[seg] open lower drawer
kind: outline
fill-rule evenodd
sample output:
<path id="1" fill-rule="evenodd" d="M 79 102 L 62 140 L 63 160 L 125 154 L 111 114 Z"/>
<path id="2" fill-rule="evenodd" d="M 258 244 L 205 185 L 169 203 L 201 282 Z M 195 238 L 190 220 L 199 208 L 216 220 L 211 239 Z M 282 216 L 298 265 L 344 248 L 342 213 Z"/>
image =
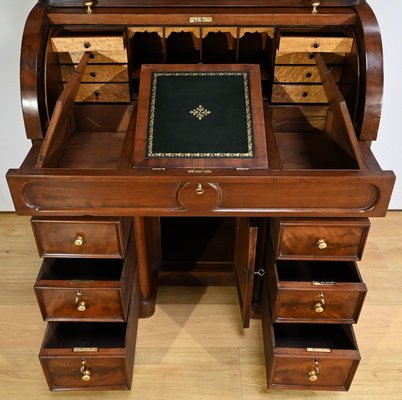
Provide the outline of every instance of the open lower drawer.
<path id="1" fill-rule="evenodd" d="M 264 292 L 262 303 L 262 322 L 266 369 L 268 387 L 274 388 L 322 390 L 333 390 L 340 391 L 349 389 L 360 360 L 360 356 L 352 327 L 346 324 L 315 324 L 293 323 L 272 323 L 267 296 Z"/>
<path id="2" fill-rule="evenodd" d="M 134 245 L 130 243 L 124 260 L 98 259 L 84 258 L 80 259 L 54 258 L 46 258 L 43 263 L 34 286 L 37 298 L 44 320 L 49 321 L 55 320 L 106 321 L 127 321 L 129 302 L 134 280 L 136 268 L 134 250 Z"/>
<path id="3" fill-rule="evenodd" d="M 49 322 L 39 356 L 50 390 L 69 390 L 130 389 L 132 380 L 138 320 L 139 296 L 136 284 L 131 297 L 129 314 L 127 322 Z"/>

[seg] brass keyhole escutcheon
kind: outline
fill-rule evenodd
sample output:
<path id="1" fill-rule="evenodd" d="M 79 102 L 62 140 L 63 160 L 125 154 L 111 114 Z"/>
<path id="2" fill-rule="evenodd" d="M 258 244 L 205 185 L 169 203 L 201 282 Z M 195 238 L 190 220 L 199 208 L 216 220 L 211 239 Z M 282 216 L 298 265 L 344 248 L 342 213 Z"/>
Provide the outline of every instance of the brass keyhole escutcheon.
<path id="1" fill-rule="evenodd" d="M 84 357 L 81 361 L 81 364 L 80 371 L 82 375 L 81 378 L 84 381 L 89 381 L 91 378 L 91 373 L 89 369 L 87 368 L 86 364 L 86 360 Z"/>
<path id="2" fill-rule="evenodd" d="M 74 238 L 74 242 L 73 242 L 75 246 L 80 247 L 84 244 L 84 237 L 82 235 L 78 235 Z"/>
<path id="3" fill-rule="evenodd" d="M 324 312 L 325 308 L 324 309 L 325 301 L 325 300 L 323 292 L 320 292 L 318 295 L 319 300 L 318 302 L 314 304 L 314 311 L 318 314 Z"/>
<path id="4" fill-rule="evenodd" d="M 308 373 L 308 378 L 310 382 L 315 382 L 318 380 L 318 376 L 320 372 L 319 364 L 317 359 L 314 359 L 312 360 L 313 364 L 313 369 L 311 369 Z"/>
<path id="5" fill-rule="evenodd" d="M 326 239 L 319 239 L 317 242 L 317 247 L 321 250 L 323 250 L 327 248 L 328 246 L 325 240 Z"/>
<path id="6" fill-rule="evenodd" d="M 320 5 L 321 4 L 320 1 L 315 1 L 313 0 L 312 3 L 313 8 L 312 13 L 313 14 L 317 14 L 318 12 L 318 8 Z"/>
<path id="7" fill-rule="evenodd" d="M 91 14 L 93 10 L 92 11 L 93 4 L 94 6 L 94 1 L 84 1 L 83 4 L 85 8 L 86 6 L 86 10 L 87 14 Z"/>
<path id="8" fill-rule="evenodd" d="M 76 296 L 75 300 L 76 308 L 77 311 L 82 312 L 86 311 L 87 307 L 87 303 L 86 302 L 81 300 L 81 298 L 83 295 L 82 291 L 80 290 L 76 290 Z"/>
<path id="9" fill-rule="evenodd" d="M 202 195 L 204 193 L 204 189 L 202 185 L 202 183 L 198 183 L 196 190 L 196 194 L 198 195 Z"/>

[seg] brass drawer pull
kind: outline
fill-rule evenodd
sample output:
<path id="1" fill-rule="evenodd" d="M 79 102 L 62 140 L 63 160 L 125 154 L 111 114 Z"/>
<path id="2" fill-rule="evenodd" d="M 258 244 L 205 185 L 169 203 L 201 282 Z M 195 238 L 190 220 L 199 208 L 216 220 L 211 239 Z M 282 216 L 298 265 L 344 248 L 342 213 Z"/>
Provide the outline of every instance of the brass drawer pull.
<path id="1" fill-rule="evenodd" d="M 80 371 L 82 375 L 81 378 L 82 380 L 87 382 L 88 381 L 91 379 L 91 373 L 89 369 L 87 368 L 86 364 L 86 360 L 84 357 L 81 361 L 81 364 Z"/>
<path id="2" fill-rule="evenodd" d="M 91 47 L 91 43 L 89 42 L 84 42 L 84 47 L 85 49 L 89 49 Z"/>
<path id="3" fill-rule="evenodd" d="M 325 240 L 326 239 L 320 239 L 317 241 L 317 245 L 320 250 L 323 250 L 327 248 L 328 246 Z"/>
<path id="4" fill-rule="evenodd" d="M 92 9 L 91 7 L 93 7 L 94 3 L 93 1 L 84 1 L 83 4 L 85 8 L 86 6 L 86 10 L 87 14 L 91 14 L 93 10 Z"/>
<path id="5" fill-rule="evenodd" d="M 84 244 L 84 237 L 81 235 L 77 235 L 74 240 L 74 244 L 75 246 L 80 247 Z"/>
<path id="6" fill-rule="evenodd" d="M 320 292 L 318 295 L 319 300 L 320 301 L 314 304 L 314 311 L 318 314 L 319 314 L 325 311 L 324 304 L 325 306 L 325 300 L 323 292 Z"/>
<path id="7" fill-rule="evenodd" d="M 321 4 L 320 1 L 315 1 L 313 0 L 312 3 L 313 8 L 312 13 L 313 14 L 317 14 L 318 12 L 318 8 L 320 5 Z"/>
<path id="8" fill-rule="evenodd" d="M 83 294 L 81 290 L 76 290 L 76 297 L 75 302 L 77 311 L 83 312 L 86 311 L 87 307 L 87 303 L 84 301 L 80 301 L 80 297 L 81 298 Z"/>
<path id="9" fill-rule="evenodd" d="M 201 183 L 198 183 L 196 190 L 196 194 L 198 195 L 202 195 L 204 193 L 204 189 Z"/>
<path id="10" fill-rule="evenodd" d="M 308 378 L 310 382 L 315 382 L 318 380 L 318 376 L 320 372 L 319 364 L 317 359 L 314 359 L 312 360 L 313 364 L 313 369 L 308 372 Z"/>

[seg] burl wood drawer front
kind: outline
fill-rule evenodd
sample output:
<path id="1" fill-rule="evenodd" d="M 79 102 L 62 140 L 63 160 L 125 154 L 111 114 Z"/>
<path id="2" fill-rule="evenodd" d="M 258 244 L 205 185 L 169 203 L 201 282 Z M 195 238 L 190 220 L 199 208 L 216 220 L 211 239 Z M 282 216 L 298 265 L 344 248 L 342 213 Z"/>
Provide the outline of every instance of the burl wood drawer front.
<path id="1" fill-rule="evenodd" d="M 315 52 L 293 52 L 287 53 L 277 52 L 275 59 L 275 64 L 282 64 L 289 65 L 293 64 L 302 65 L 316 65 L 315 56 Z M 328 65 L 343 65 L 345 58 L 345 53 L 322 53 L 321 55 L 324 61 Z"/>
<path id="2" fill-rule="evenodd" d="M 91 54 L 88 61 L 88 64 L 102 64 L 127 63 L 127 54 L 126 50 L 122 50 L 118 51 L 103 51 L 99 52 L 95 51 L 91 51 Z M 82 58 L 84 51 L 72 51 L 68 52 L 58 52 L 59 64 L 78 64 Z"/>
<path id="3" fill-rule="evenodd" d="M 313 84 L 309 85 L 305 84 L 274 84 L 273 87 L 271 100 L 275 103 L 327 103 L 328 99 L 325 93 L 323 86 L 318 84 Z"/>
<path id="4" fill-rule="evenodd" d="M 270 301 L 273 322 L 292 322 L 349 323 L 356 323 L 358 319 L 367 291 L 366 286 L 363 282 L 355 262 L 341 261 L 337 262 L 327 261 L 294 261 L 277 260 L 268 269 L 268 293 Z"/>
<path id="5" fill-rule="evenodd" d="M 314 324 L 292 323 L 271 323 L 267 293 L 263 293 L 262 306 L 262 321 L 267 383 L 269 388 L 327 390 L 345 391 L 349 389 L 360 360 L 360 356 L 352 327 L 345 324 Z"/>
<path id="6" fill-rule="evenodd" d="M 130 97 L 128 84 L 124 83 L 84 83 L 80 85 L 75 101 L 78 102 L 130 102 Z"/>
<path id="7" fill-rule="evenodd" d="M 288 36 L 281 33 L 279 41 L 279 45 L 278 52 L 315 52 L 348 53 L 352 51 L 353 39 L 350 37 L 339 37 L 301 36 Z"/>
<path id="8" fill-rule="evenodd" d="M 127 242 L 131 227 L 131 218 L 125 218 L 110 217 L 104 218 L 46 218 L 38 217 L 31 220 L 32 225 L 38 249 L 39 255 L 46 257 L 82 257 L 107 258 L 120 258 L 124 257 Z"/>
<path id="9" fill-rule="evenodd" d="M 123 321 L 127 320 L 129 300 L 133 285 L 133 279 L 135 271 L 135 264 L 134 245 L 130 243 L 127 250 L 125 259 L 78 259 L 46 258 L 43 263 L 34 286 L 35 292 L 44 320 L 49 321 L 60 320 Z"/>
<path id="10" fill-rule="evenodd" d="M 123 64 L 118 64 L 116 65 L 88 65 L 85 70 L 82 78 L 81 82 L 85 83 L 98 82 L 128 82 L 128 78 L 127 65 Z M 63 82 L 68 82 L 70 79 L 72 73 L 74 73 L 75 67 L 74 65 L 62 65 L 60 68 Z"/>
<path id="11" fill-rule="evenodd" d="M 275 250 L 276 258 L 281 259 L 296 259 L 327 260 L 331 259 L 344 260 L 360 260 L 364 249 L 370 225 L 369 220 L 365 218 L 359 219 L 297 219 L 288 218 L 284 219 L 273 219 L 271 222 L 271 232 Z"/>
<path id="12" fill-rule="evenodd" d="M 318 71 L 317 67 L 310 65 L 305 66 L 276 66 L 274 73 L 274 82 L 285 83 L 293 82 L 296 83 L 321 83 L 322 81 Z M 329 67 L 332 75 L 335 81 L 338 82 L 341 80 L 342 71 L 342 67 Z"/>
<path id="13" fill-rule="evenodd" d="M 53 51 L 57 52 L 61 52 L 88 51 L 103 51 L 110 52 L 121 51 L 125 50 L 124 40 L 123 36 L 83 36 L 81 37 L 53 37 L 51 40 Z"/>

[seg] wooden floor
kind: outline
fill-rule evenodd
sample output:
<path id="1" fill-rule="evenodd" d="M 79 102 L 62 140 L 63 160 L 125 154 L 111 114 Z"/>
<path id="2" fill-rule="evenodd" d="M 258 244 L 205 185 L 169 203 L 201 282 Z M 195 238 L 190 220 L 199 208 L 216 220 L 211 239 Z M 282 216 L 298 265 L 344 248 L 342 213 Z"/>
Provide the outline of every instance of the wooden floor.
<path id="1" fill-rule="evenodd" d="M 268 391 L 266 387 L 260 322 L 253 319 L 250 330 L 242 330 L 234 288 L 159 288 L 157 311 L 153 317 L 140 321 L 132 391 L 111 392 L 72 392 L 55 393 L 49 392 L 37 357 L 45 327 L 38 310 L 32 287 L 41 262 L 37 255 L 28 218 L 7 214 L 0 214 L 0 340 L 0 400 L 41 400 L 52 399 L 123 400 L 136 399 L 147 400 L 194 399 L 207 400 L 312 399 L 385 400 L 402 399 L 402 212 L 392 212 L 384 219 L 372 220 L 372 226 L 363 261 L 359 263 L 361 272 L 369 290 L 360 320 L 355 329 L 362 358 L 356 377 L 349 392 L 322 392 Z"/>

